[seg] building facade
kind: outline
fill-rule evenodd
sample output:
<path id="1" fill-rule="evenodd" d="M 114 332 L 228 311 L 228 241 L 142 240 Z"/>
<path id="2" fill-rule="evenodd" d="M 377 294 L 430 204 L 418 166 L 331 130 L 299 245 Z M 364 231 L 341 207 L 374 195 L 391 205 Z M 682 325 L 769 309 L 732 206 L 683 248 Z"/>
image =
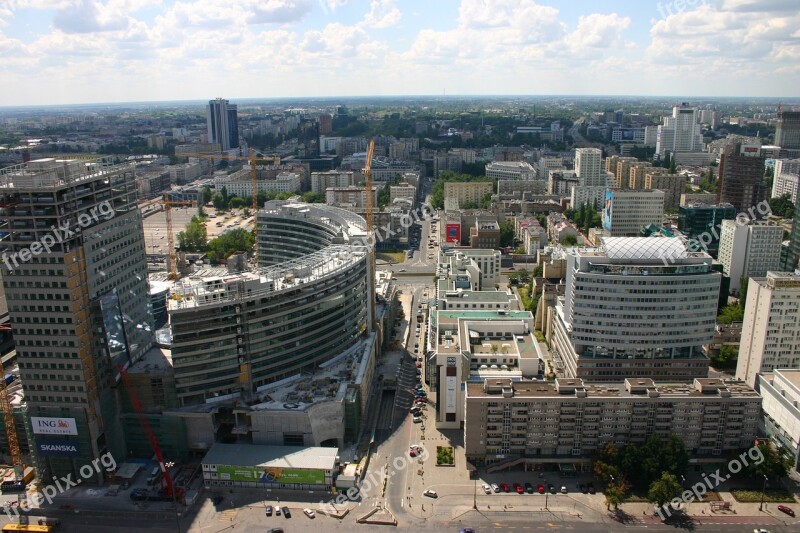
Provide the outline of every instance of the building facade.
<path id="1" fill-rule="evenodd" d="M 446 182 L 444 185 L 444 199 L 452 198 L 458 201 L 459 206 L 463 207 L 466 204 L 480 205 L 485 195 L 493 193 L 493 184 L 490 182 Z"/>
<path id="2" fill-rule="evenodd" d="M 784 227 L 770 222 L 752 222 L 746 223 L 740 220 L 723 220 L 722 225 L 718 258 L 723 267 L 723 271 L 730 279 L 730 291 L 738 291 L 741 286 L 741 278 L 764 277 L 768 271 L 778 271 L 781 266 L 781 244 L 783 240 Z"/>
<path id="3" fill-rule="evenodd" d="M 646 173 L 644 179 L 644 189 L 657 189 L 664 192 L 664 209 L 673 211 L 678 209 L 680 205 L 680 198 L 684 191 L 687 180 L 684 175 L 663 173 L 654 170 Z"/>
<path id="4" fill-rule="evenodd" d="M 718 194 L 717 199 L 718 203 L 730 203 L 739 212 L 748 212 L 754 209 L 767 199 L 767 189 L 764 181 L 765 165 L 765 159 L 761 155 L 761 147 L 750 145 L 733 144 L 725 147 L 720 157 Z M 760 212 L 755 212 L 756 218 L 761 216 Z"/>
<path id="5" fill-rule="evenodd" d="M 311 189 L 313 193 L 324 194 L 327 188 L 334 187 L 347 187 L 355 185 L 354 177 L 354 173 L 350 171 L 343 172 L 341 171 L 328 171 L 324 172 L 311 172 Z"/>
<path id="6" fill-rule="evenodd" d="M 664 210 L 664 192 L 659 190 L 626 190 L 614 189 L 607 192 L 603 212 L 603 228 L 612 236 L 639 236 L 643 227 L 653 224 L 662 225 Z"/>
<path id="7" fill-rule="evenodd" d="M 758 389 L 763 399 L 762 407 L 763 411 L 761 432 L 769 437 L 777 449 L 787 452 L 792 457 L 795 470 L 800 467 L 800 369 L 778 369 L 770 373 L 758 375 Z"/>
<path id="8" fill-rule="evenodd" d="M 237 105 L 230 104 L 228 100 L 219 98 L 210 101 L 206 108 L 207 129 L 208 135 L 208 142 L 214 144 L 219 144 L 224 152 L 239 147 L 238 116 L 238 110 Z"/>
<path id="9" fill-rule="evenodd" d="M 516 162 L 494 161 L 486 164 L 485 171 L 485 175 L 490 178 L 496 179 L 513 180 L 531 180 L 537 178 L 537 173 L 533 166 L 526 162 Z"/>
<path id="10" fill-rule="evenodd" d="M 790 150 L 800 150 L 800 111 L 782 111 L 778 113 L 778 120 L 776 126 L 775 141 L 775 145 L 779 146 L 783 149 Z"/>

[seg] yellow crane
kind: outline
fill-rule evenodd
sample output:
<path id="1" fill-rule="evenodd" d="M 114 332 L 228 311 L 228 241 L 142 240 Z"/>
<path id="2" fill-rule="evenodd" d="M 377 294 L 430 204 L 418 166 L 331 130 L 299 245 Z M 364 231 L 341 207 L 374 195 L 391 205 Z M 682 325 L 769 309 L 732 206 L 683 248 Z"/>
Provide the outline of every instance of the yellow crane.
<path id="1" fill-rule="evenodd" d="M 374 226 L 372 181 L 372 162 L 374 154 L 375 143 L 373 138 L 369 143 L 363 172 L 366 180 L 365 211 L 367 227 L 368 263 L 368 281 L 370 318 L 369 331 L 375 330 L 375 318 L 376 314 L 375 301 L 375 296 L 373 288 L 375 284 L 375 263 L 374 240 L 373 232 Z"/>
<path id="2" fill-rule="evenodd" d="M 256 161 L 270 161 L 275 165 L 280 165 L 280 155 L 257 157 L 256 151 L 251 148 L 248 156 L 232 156 L 224 154 L 217 154 L 205 153 L 188 155 L 184 157 L 235 160 L 244 160 L 249 161 L 251 169 L 251 185 L 252 207 L 256 220 L 254 224 L 254 253 L 257 261 L 258 237 L 257 213 L 258 209 L 258 191 Z M 170 264 L 169 279 L 178 279 L 177 264 L 177 258 L 171 211 L 171 206 L 182 207 L 194 207 L 194 202 L 183 200 L 170 200 L 169 192 L 165 192 L 163 202 L 167 223 L 167 230 Z"/>
<path id="3" fill-rule="evenodd" d="M 12 462 L 14 466 L 24 467 L 13 415 L 13 409 L 11 405 L 5 378 L 5 373 L 1 357 L 0 359 L 0 379 L 2 379 L 2 384 L 0 387 L 0 408 L 2 408 L 2 412 L 9 449 L 9 453 L 12 458 Z M 0 329 L 10 329 L 10 325 L 2 325 Z"/>

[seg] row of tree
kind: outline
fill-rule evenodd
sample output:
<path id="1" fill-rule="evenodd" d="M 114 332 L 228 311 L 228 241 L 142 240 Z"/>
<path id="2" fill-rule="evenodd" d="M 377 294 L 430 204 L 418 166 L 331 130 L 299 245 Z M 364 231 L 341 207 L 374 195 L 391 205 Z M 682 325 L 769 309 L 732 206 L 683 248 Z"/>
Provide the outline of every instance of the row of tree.
<path id="1" fill-rule="evenodd" d="M 231 255 L 238 252 L 249 252 L 253 248 L 254 240 L 253 233 L 242 228 L 236 228 L 223 233 L 209 242 L 205 225 L 206 218 L 194 216 L 187 225 L 184 231 L 179 232 L 177 236 L 180 251 L 195 253 L 205 253 L 207 258 L 215 264 L 223 263 Z"/>
<path id="2" fill-rule="evenodd" d="M 235 209 L 248 207 L 252 205 L 252 197 L 229 196 L 227 189 L 224 185 L 220 192 L 212 194 L 209 188 L 204 188 L 203 193 L 204 204 L 210 202 L 217 211 L 224 211 L 228 209 Z M 276 200 L 285 200 L 299 194 L 295 193 L 271 191 L 262 191 L 258 193 L 257 201 L 259 206 L 263 206 L 267 201 Z M 308 191 L 299 195 L 303 201 L 307 203 L 325 203 L 325 194 Z"/>

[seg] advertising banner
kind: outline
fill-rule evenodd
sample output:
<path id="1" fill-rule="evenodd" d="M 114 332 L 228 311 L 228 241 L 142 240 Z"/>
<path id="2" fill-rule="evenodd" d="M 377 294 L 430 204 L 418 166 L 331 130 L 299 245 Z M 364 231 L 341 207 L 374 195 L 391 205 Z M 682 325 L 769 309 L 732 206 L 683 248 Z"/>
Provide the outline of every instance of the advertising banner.
<path id="1" fill-rule="evenodd" d="M 45 435 L 67 435 L 76 436 L 78 435 L 76 423 L 74 418 L 37 417 L 31 417 L 32 428 L 34 434 Z"/>
<path id="2" fill-rule="evenodd" d="M 325 476 L 323 471 L 298 469 L 246 467 L 218 466 L 217 471 L 219 480 L 287 484 L 316 484 L 321 485 L 325 484 Z"/>
<path id="3" fill-rule="evenodd" d="M 37 448 L 39 455 L 58 457 L 80 457 L 80 451 L 79 444 L 75 442 L 49 440 L 37 442 Z"/>

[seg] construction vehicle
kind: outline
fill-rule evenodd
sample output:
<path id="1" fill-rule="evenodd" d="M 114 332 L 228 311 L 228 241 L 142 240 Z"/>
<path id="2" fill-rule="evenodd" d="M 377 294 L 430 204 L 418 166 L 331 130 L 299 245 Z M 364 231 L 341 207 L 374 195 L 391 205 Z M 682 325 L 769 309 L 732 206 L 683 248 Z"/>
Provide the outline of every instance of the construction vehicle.
<path id="1" fill-rule="evenodd" d="M 249 162 L 251 171 L 251 181 L 252 187 L 251 191 L 253 212 L 257 215 L 258 209 L 258 187 L 256 163 L 260 161 L 269 161 L 276 165 L 280 165 L 280 156 L 265 156 L 257 157 L 256 151 L 251 148 L 248 156 L 233 156 L 222 154 L 203 153 L 187 155 L 186 157 L 193 158 L 223 159 L 230 160 L 245 160 Z M 169 192 L 165 192 L 163 201 L 167 222 L 167 234 L 169 250 L 170 264 L 170 268 L 169 279 L 178 279 L 176 247 L 175 246 L 175 237 L 173 231 L 172 219 L 170 210 L 172 206 L 186 206 L 187 202 L 175 201 L 169 201 Z M 256 222 L 254 225 L 254 255 L 257 255 L 258 237 L 257 232 L 258 228 Z M 192 203 L 187 206 L 194 206 Z"/>
<path id="2" fill-rule="evenodd" d="M 148 495 L 148 493 L 139 491 L 131 494 L 132 499 L 137 500 L 151 500 L 166 501 L 173 500 L 183 503 L 183 491 L 174 486 L 173 480 L 168 469 L 175 463 L 167 463 L 164 458 L 158 441 L 145 415 L 137 394 L 130 382 L 130 379 L 123 365 L 119 364 L 117 367 L 122 381 L 128 393 L 131 403 L 139 418 L 140 423 L 152 447 L 162 474 L 160 481 L 160 490 L 158 495 Z"/>

